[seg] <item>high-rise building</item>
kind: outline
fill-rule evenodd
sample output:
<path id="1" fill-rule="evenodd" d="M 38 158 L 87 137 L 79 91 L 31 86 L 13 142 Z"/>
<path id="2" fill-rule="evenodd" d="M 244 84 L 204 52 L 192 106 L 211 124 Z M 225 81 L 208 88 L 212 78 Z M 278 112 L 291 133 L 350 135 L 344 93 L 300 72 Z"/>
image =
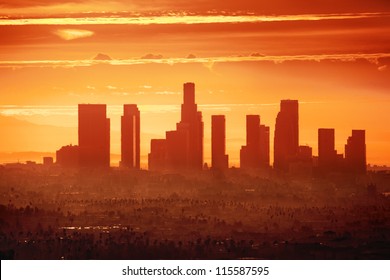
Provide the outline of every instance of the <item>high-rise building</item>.
<path id="1" fill-rule="evenodd" d="M 228 156 L 226 153 L 226 132 L 225 115 L 212 115 L 212 133 L 211 137 L 212 145 L 212 168 L 214 169 L 223 170 L 228 168 Z"/>
<path id="2" fill-rule="evenodd" d="M 287 172 L 289 168 L 290 163 L 295 160 L 298 154 L 299 150 L 299 127 L 298 120 L 299 122 L 298 111 L 298 100 L 282 100 L 280 104 L 280 110 L 277 116 L 276 120 L 274 140 L 274 169 Z"/>
<path id="3" fill-rule="evenodd" d="M 80 167 L 86 167 L 90 168 L 101 167 L 110 167 L 110 121 L 106 116 L 106 104 L 79 104 L 78 109 L 78 129 L 79 151 L 79 163 Z"/>
<path id="4" fill-rule="evenodd" d="M 335 149 L 335 130 L 331 128 L 319 128 L 318 131 L 318 168 L 321 173 L 327 173 L 336 170 L 337 162 L 337 152 Z"/>
<path id="5" fill-rule="evenodd" d="M 149 160 L 153 163 L 148 167 L 152 167 L 155 170 L 161 170 L 168 169 L 172 171 L 185 170 L 201 170 L 203 167 L 203 127 L 202 114 L 197 109 L 197 105 L 195 102 L 195 83 L 185 83 L 183 86 L 183 103 L 181 107 L 181 121 L 176 126 L 176 130 L 166 132 L 165 150 L 165 155 L 162 157 L 161 155 L 153 153 L 153 142 L 151 142 L 151 152 L 149 155 Z M 160 162 L 157 158 L 163 158 L 164 162 Z"/>
<path id="6" fill-rule="evenodd" d="M 246 115 L 246 145 L 241 148 L 240 155 L 240 168 L 260 168 L 260 115 Z"/>
<path id="7" fill-rule="evenodd" d="M 312 175 L 313 167 L 313 163 L 312 148 L 306 145 L 302 145 L 298 147 L 298 153 L 294 160 L 291 160 L 291 162 L 289 162 L 289 167 L 288 171 L 289 175 L 294 177 L 297 178 L 310 178 Z"/>
<path id="8" fill-rule="evenodd" d="M 270 163 L 270 130 L 269 126 L 261 125 L 260 126 L 260 159 L 262 166 L 269 167 Z"/>
<path id="9" fill-rule="evenodd" d="M 124 107 L 124 112 L 121 118 L 121 166 L 140 169 L 140 112 L 137 107 L 137 105 L 131 104 L 125 104 Z"/>
<path id="10" fill-rule="evenodd" d="M 365 134 L 365 130 L 352 130 L 352 136 L 349 137 L 345 146 L 345 156 L 346 170 L 352 173 L 362 174 L 366 173 L 366 153 Z"/>
<path id="11" fill-rule="evenodd" d="M 202 113 L 199 111 L 197 111 L 197 105 L 195 102 L 195 83 L 185 83 L 183 86 L 183 101 L 181 113 L 181 121 L 177 125 L 177 131 L 181 130 L 186 132 L 188 136 L 188 161 L 187 165 L 189 169 L 196 169 L 201 170 L 203 167 L 203 128 Z"/>
<path id="12" fill-rule="evenodd" d="M 260 124 L 260 115 L 246 115 L 246 145 L 241 147 L 240 154 L 240 167 L 245 169 L 246 168 L 260 168 L 269 166 L 269 127 Z"/>
<path id="13" fill-rule="evenodd" d="M 162 170 L 166 169 L 166 159 L 167 151 L 166 139 L 152 139 L 151 142 L 151 151 L 148 156 L 148 169 L 152 171 Z"/>

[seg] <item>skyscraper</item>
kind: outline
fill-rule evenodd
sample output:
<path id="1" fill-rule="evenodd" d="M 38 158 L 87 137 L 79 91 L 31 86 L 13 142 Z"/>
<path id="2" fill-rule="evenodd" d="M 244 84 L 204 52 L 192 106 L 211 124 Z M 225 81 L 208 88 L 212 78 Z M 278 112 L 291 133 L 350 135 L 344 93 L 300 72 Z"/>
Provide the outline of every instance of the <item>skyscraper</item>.
<path id="1" fill-rule="evenodd" d="M 166 149 L 166 139 L 152 139 L 151 142 L 151 150 L 148 156 L 148 169 L 152 171 L 155 171 L 162 170 L 166 169 L 166 157 L 167 153 Z"/>
<path id="2" fill-rule="evenodd" d="M 299 150 L 299 140 L 298 107 L 298 100 L 282 100 L 280 104 L 280 110 L 277 116 L 276 120 L 274 140 L 274 169 L 282 171 L 288 171 L 290 163 L 297 157 Z"/>
<path id="3" fill-rule="evenodd" d="M 321 173 L 327 173 L 333 171 L 335 171 L 336 167 L 337 156 L 337 152 L 335 149 L 335 130 L 330 128 L 319 128 L 318 131 L 318 168 Z"/>
<path id="4" fill-rule="evenodd" d="M 246 145 L 241 147 L 240 154 L 240 168 L 254 168 L 269 167 L 269 127 L 264 125 L 260 125 L 260 115 L 246 115 Z"/>
<path id="5" fill-rule="evenodd" d="M 261 125 L 260 126 L 260 157 L 261 165 L 265 167 L 269 167 L 270 163 L 270 130 L 269 126 Z"/>
<path id="6" fill-rule="evenodd" d="M 246 115 L 246 146 L 241 147 L 240 156 L 240 168 L 260 168 L 260 115 Z"/>
<path id="7" fill-rule="evenodd" d="M 79 158 L 80 167 L 110 167 L 110 121 L 106 116 L 106 105 L 102 104 L 78 104 L 78 124 Z"/>
<path id="8" fill-rule="evenodd" d="M 132 104 L 125 104 L 124 107 L 124 113 L 121 119 L 121 166 L 140 169 L 140 113 L 136 105 Z"/>
<path id="9" fill-rule="evenodd" d="M 345 160 L 347 172 L 348 171 L 352 173 L 362 174 L 366 173 L 366 153 L 365 134 L 365 130 L 352 130 L 352 136 L 348 137 L 347 143 L 345 146 Z"/>
<path id="10" fill-rule="evenodd" d="M 185 83 L 183 86 L 183 103 L 181 106 L 181 121 L 176 126 L 176 130 L 167 132 L 164 144 L 161 144 L 152 140 L 151 145 L 151 152 L 148 157 L 152 164 L 148 165 L 155 170 L 161 170 L 168 169 L 172 171 L 185 170 L 201 170 L 203 167 L 203 124 L 201 112 L 197 111 L 197 105 L 195 102 L 195 83 Z M 162 151 L 166 152 L 164 156 L 159 153 Z"/>
<path id="11" fill-rule="evenodd" d="M 211 138 L 212 144 L 212 168 L 220 170 L 227 169 L 228 167 L 228 155 L 225 154 L 226 150 L 226 134 L 225 115 L 212 115 L 212 134 Z"/>
<path id="12" fill-rule="evenodd" d="M 177 125 L 177 131 L 186 131 L 188 139 L 188 162 L 187 164 L 188 168 L 201 170 L 203 167 L 203 126 L 202 115 L 200 111 L 197 111 L 197 105 L 195 102 L 195 83 L 184 83 L 183 88 L 183 103 L 181 107 L 181 121 Z"/>

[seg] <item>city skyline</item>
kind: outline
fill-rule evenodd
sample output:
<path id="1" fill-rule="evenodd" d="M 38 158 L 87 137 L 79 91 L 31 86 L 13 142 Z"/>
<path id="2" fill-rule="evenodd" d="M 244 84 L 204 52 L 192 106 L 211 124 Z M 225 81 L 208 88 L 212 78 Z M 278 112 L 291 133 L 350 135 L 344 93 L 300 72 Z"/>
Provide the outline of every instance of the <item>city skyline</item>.
<path id="1" fill-rule="evenodd" d="M 318 128 L 318 155 L 313 156 L 313 147 L 306 145 L 301 145 L 299 139 L 299 100 L 280 100 L 280 110 L 276 117 L 274 139 L 274 162 L 270 165 L 270 127 L 260 122 L 260 115 L 246 115 L 246 143 L 240 148 L 240 169 L 245 170 L 252 170 L 268 176 L 271 166 L 277 173 L 304 174 L 309 177 L 314 174 L 323 175 L 337 173 L 365 174 L 367 170 L 366 139 L 366 131 L 353 129 L 344 147 L 344 153 L 338 153 L 335 147 L 335 130 L 331 128 Z M 147 164 L 150 171 L 176 172 L 199 171 L 208 168 L 208 164 L 204 160 L 204 125 L 202 115 L 196 102 L 195 84 L 187 81 L 183 86 L 183 102 L 181 106 L 181 119 L 176 125 L 176 130 L 166 131 L 164 139 L 150 139 L 150 151 Z M 90 168 L 106 168 L 110 166 L 110 119 L 106 119 L 106 104 L 78 104 L 78 111 L 79 126 L 78 130 L 79 142 L 78 146 L 66 145 L 56 151 L 56 163 L 63 167 Z M 140 169 L 141 118 L 140 113 L 136 104 L 124 104 L 123 109 L 123 115 L 121 119 L 121 157 L 120 166 L 125 168 Z M 225 115 L 212 115 L 211 142 L 211 169 L 219 171 L 223 171 L 230 167 L 229 157 L 226 153 L 226 124 Z M 53 157 L 43 157 L 44 164 L 53 163 Z"/>

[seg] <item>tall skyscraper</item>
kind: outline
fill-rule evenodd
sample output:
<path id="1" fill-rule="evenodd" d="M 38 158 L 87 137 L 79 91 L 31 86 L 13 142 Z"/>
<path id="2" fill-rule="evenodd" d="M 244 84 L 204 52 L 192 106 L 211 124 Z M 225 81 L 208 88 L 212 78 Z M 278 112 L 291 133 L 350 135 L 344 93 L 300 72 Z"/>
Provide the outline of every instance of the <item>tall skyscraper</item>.
<path id="1" fill-rule="evenodd" d="M 260 159 L 262 166 L 269 167 L 270 163 L 270 130 L 269 126 L 261 125 L 260 126 Z"/>
<path id="2" fill-rule="evenodd" d="M 110 167 L 110 121 L 106 116 L 106 105 L 102 104 L 78 104 L 78 124 L 79 158 L 80 167 Z"/>
<path id="3" fill-rule="evenodd" d="M 318 131 L 318 168 L 321 173 L 327 173 L 336 170 L 337 152 L 335 149 L 335 130 L 330 128 L 319 128 Z"/>
<path id="4" fill-rule="evenodd" d="M 201 112 L 197 111 L 197 105 L 195 102 L 195 83 L 184 83 L 183 88 L 183 101 L 181 113 L 181 121 L 177 125 L 177 131 L 186 131 L 188 139 L 188 168 L 201 170 L 203 167 L 203 125 L 202 116 Z"/>
<path id="5" fill-rule="evenodd" d="M 246 115 L 246 145 L 241 147 L 240 154 L 240 167 L 245 169 L 246 168 L 254 168 L 269 167 L 269 127 L 260 124 L 260 115 Z"/>
<path id="6" fill-rule="evenodd" d="M 225 154 L 226 150 L 226 134 L 225 115 L 212 115 L 212 134 L 211 138 L 212 144 L 212 168 L 214 169 L 223 170 L 228 168 L 228 155 Z"/>
<path id="7" fill-rule="evenodd" d="M 353 173 L 362 174 L 366 173 L 366 153 L 365 134 L 365 130 L 352 130 L 352 136 L 349 137 L 345 146 L 345 160 L 347 172 L 348 171 Z"/>
<path id="8" fill-rule="evenodd" d="M 135 104 L 125 104 L 124 107 L 124 113 L 121 119 L 121 166 L 140 169 L 140 112 Z"/>
<path id="9" fill-rule="evenodd" d="M 298 100 L 282 100 L 280 106 L 280 110 L 277 116 L 276 120 L 274 140 L 274 169 L 282 171 L 289 171 L 289 164 L 294 161 L 298 154 L 299 150 L 299 128 L 298 119 L 299 121 L 298 112 Z"/>
<path id="10" fill-rule="evenodd" d="M 203 167 L 203 127 L 202 114 L 197 109 L 197 105 L 195 102 L 195 83 L 185 83 L 183 86 L 183 103 L 181 107 L 181 121 L 176 126 L 176 130 L 167 132 L 164 147 L 165 153 L 164 157 L 152 150 L 159 151 L 163 149 L 153 149 L 153 145 L 157 145 L 156 142 L 151 141 L 151 152 L 149 155 L 149 160 L 153 163 L 148 167 L 152 167 L 155 170 L 162 170 L 167 169 L 175 171 L 182 170 L 201 170 Z M 159 159 L 163 158 L 164 162 L 159 161 Z"/>

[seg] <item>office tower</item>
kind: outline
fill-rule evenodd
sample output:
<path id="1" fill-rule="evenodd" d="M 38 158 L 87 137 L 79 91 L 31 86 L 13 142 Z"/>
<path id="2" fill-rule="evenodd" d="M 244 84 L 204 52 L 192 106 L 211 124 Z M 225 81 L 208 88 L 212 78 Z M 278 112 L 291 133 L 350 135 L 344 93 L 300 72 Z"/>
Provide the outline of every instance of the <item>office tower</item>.
<path id="1" fill-rule="evenodd" d="M 60 165 L 61 167 L 72 168 L 77 168 L 79 165 L 79 148 L 76 144 L 76 146 L 72 145 L 62 146 L 59 150 L 56 151 L 56 164 Z"/>
<path id="2" fill-rule="evenodd" d="M 151 142 L 151 151 L 148 156 L 148 169 L 152 171 L 165 170 L 163 169 L 166 169 L 165 163 L 166 165 L 166 153 L 167 155 L 166 148 L 166 139 L 152 139 Z"/>
<path id="3" fill-rule="evenodd" d="M 269 127 L 264 125 L 260 125 L 260 159 L 261 165 L 265 167 L 269 167 L 270 163 L 270 129 Z"/>
<path id="4" fill-rule="evenodd" d="M 365 134 L 365 130 L 352 130 L 352 136 L 348 137 L 347 143 L 345 146 L 345 156 L 346 170 L 352 173 L 362 174 L 366 173 L 366 153 Z"/>
<path id="5" fill-rule="evenodd" d="M 313 156 L 312 155 L 312 147 L 308 146 L 299 146 L 298 149 L 298 153 L 297 160 L 301 162 L 305 162 L 312 163 Z"/>
<path id="6" fill-rule="evenodd" d="M 321 173 L 327 173 L 336 170 L 337 162 L 337 152 L 335 149 L 335 130 L 330 128 L 326 129 L 327 128 L 319 128 L 318 131 L 318 168 Z"/>
<path id="7" fill-rule="evenodd" d="M 298 113 L 298 100 L 282 100 L 280 104 L 280 110 L 277 116 L 276 120 L 274 140 L 274 167 L 276 170 L 285 171 L 285 172 L 289 170 L 289 164 L 298 156 L 299 136 Z"/>
<path id="8" fill-rule="evenodd" d="M 241 147 L 240 154 L 240 164 L 241 168 L 256 168 L 267 167 L 269 164 L 269 127 L 260 124 L 260 115 L 246 115 L 246 145 Z"/>
<path id="9" fill-rule="evenodd" d="M 183 103 L 181 106 L 181 121 L 176 124 L 176 130 L 167 132 L 165 142 L 165 156 L 154 154 L 161 150 L 156 147 L 153 150 L 153 145 L 158 145 L 157 142 L 151 142 L 151 152 L 148 157 L 152 162 L 151 166 L 153 170 L 169 170 L 173 171 L 186 170 L 201 170 L 203 167 L 203 127 L 202 114 L 197 109 L 197 105 L 195 102 L 195 87 L 194 83 L 185 83 L 183 86 Z M 157 159 L 163 159 L 163 162 L 162 162 Z"/>
<path id="10" fill-rule="evenodd" d="M 185 83 L 183 86 L 183 103 L 181 107 L 181 121 L 177 125 L 177 131 L 182 131 L 187 134 L 188 140 L 188 154 L 188 158 L 187 167 L 190 169 L 196 169 L 201 170 L 203 167 L 203 125 L 202 116 L 201 112 L 197 111 L 197 105 L 195 102 L 195 83 Z"/>
<path id="11" fill-rule="evenodd" d="M 174 131 L 167 131 L 166 134 L 166 161 L 165 166 L 170 170 L 178 171 L 176 170 L 190 169 L 190 162 L 191 152 L 192 152 L 189 148 L 189 134 L 187 130 L 183 129 L 179 129 Z"/>
<path id="12" fill-rule="evenodd" d="M 121 115 L 121 166 L 140 169 L 140 112 L 135 104 L 125 104 L 124 107 L 124 112 L 122 117 Z"/>
<path id="13" fill-rule="evenodd" d="M 212 134 L 211 138 L 212 144 L 212 168 L 214 169 L 223 170 L 228 168 L 228 155 L 225 154 L 226 150 L 226 134 L 225 115 L 212 115 Z"/>
<path id="14" fill-rule="evenodd" d="M 78 129 L 79 151 L 79 163 L 80 167 L 94 168 L 97 167 L 110 167 L 110 121 L 106 116 L 106 105 L 102 104 L 79 104 L 78 109 Z"/>
<path id="15" fill-rule="evenodd" d="M 288 171 L 289 175 L 294 177 L 295 178 L 310 178 L 312 175 L 313 168 L 313 164 L 312 147 L 306 145 L 304 146 L 299 146 L 298 149 L 298 153 L 297 155 L 294 159 L 289 162 L 289 167 Z"/>
<path id="16" fill-rule="evenodd" d="M 246 145 L 241 148 L 240 155 L 240 168 L 260 168 L 260 115 L 246 115 Z"/>

